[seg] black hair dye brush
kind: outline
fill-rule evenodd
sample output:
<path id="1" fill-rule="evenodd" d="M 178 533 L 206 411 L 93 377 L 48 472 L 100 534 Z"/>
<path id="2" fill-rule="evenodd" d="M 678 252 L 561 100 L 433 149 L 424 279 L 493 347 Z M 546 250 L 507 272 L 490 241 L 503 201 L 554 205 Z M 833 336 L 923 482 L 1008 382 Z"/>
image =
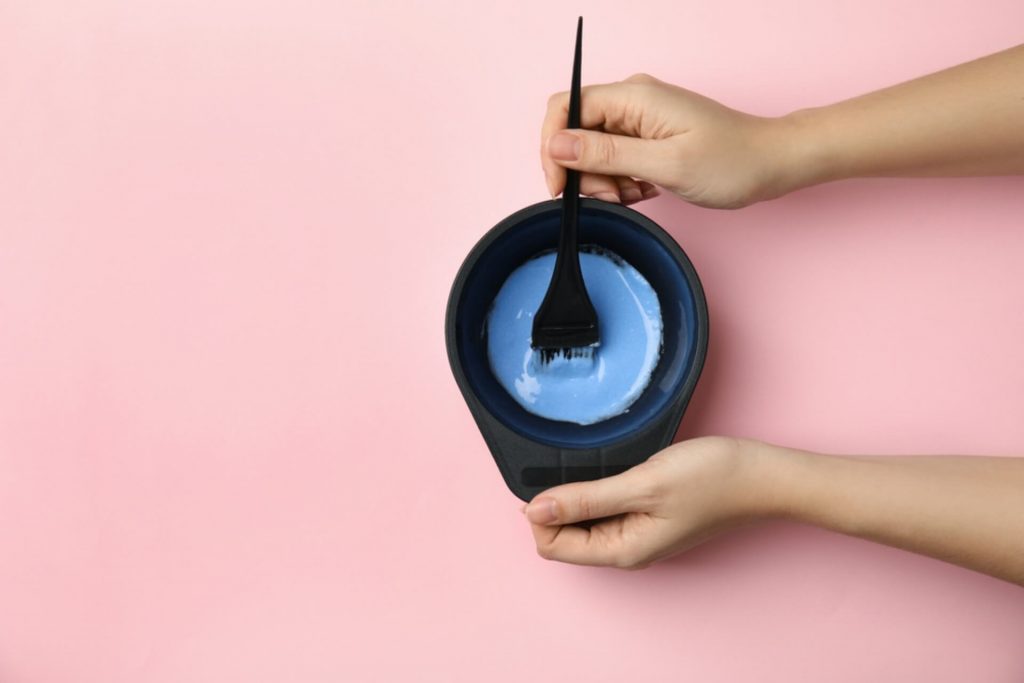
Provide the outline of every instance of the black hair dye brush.
<path id="1" fill-rule="evenodd" d="M 579 172 L 567 168 L 566 186 L 563 193 L 559 244 L 553 274 L 545 296 L 533 320 L 531 346 L 539 355 L 542 363 L 549 363 L 560 355 L 570 359 L 592 357 L 600 341 L 597 315 L 586 289 L 580 266 L 578 241 L 580 205 L 579 186 Z M 582 16 L 578 20 L 568 116 L 568 128 L 580 128 L 580 81 L 582 42 Z"/>

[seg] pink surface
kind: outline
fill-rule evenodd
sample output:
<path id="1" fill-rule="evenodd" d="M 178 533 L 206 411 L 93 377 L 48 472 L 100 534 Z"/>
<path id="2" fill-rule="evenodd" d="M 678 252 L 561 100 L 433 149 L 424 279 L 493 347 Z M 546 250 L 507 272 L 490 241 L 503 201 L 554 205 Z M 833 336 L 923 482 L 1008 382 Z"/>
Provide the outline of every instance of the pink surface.
<path id="1" fill-rule="evenodd" d="M 8 0 L 0 4 L 0 680 L 4 683 L 94 682 L 623 680 L 628 681 L 1024 681 L 1024 591 L 932 560 L 807 528 L 775 524 L 744 530 L 641 573 L 548 564 L 534 555 L 531 537 L 450 378 L 443 349 L 442 320 L 450 280 L 477 237 L 507 213 L 544 197 L 536 139 L 546 96 L 567 84 L 573 19 L 582 8 L 588 20 L 585 81 L 613 80 L 644 70 L 756 113 L 771 114 L 839 99 L 1019 42 L 1024 6 L 1018 1 L 724 2 L 588 3 L 408 3 L 260 0 L 114 1 Z M 708 364 L 680 436 L 724 433 L 831 451 L 1024 453 L 1023 179 L 851 182 L 814 189 L 739 212 L 713 212 L 661 197 L 643 209 L 672 231 L 693 259 L 708 291 L 713 330 Z"/>

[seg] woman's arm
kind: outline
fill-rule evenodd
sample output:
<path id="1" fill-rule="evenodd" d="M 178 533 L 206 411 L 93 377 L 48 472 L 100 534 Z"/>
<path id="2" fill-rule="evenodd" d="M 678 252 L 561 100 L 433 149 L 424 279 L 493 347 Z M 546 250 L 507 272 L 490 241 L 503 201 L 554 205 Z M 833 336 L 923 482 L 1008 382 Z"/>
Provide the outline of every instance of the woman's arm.
<path id="1" fill-rule="evenodd" d="M 709 437 L 676 444 L 629 471 L 606 479 L 560 486 L 538 495 L 524 510 L 532 524 L 538 551 L 544 557 L 568 562 L 638 568 L 691 547 L 724 530 L 759 519 L 780 518 L 794 520 L 924 554 L 1024 585 L 1024 459 L 968 456 L 872 457 L 830 456 L 749 441 L 718 437 Z M 574 524 L 587 519 L 601 519 L 588 529 Z"/>
<path id="2" fill-rule="evenodd" d="M 1024 46 L 1019 46 L 980 59 L 829 106 L 799 111 L 784 118 L 782 125 L 792 125 L 791 137 L 808 174 L 796 179 L 795 186 L 858 176 L 944 176 L 1011 175 L 1024 173 Z"/>
<path id="3" fill-rule="evenodd" d="M 841 457 L 810 454 L 772 446 L 761 446 L 762 467 L 775 473 L 781 483 L 772 513 L 843 533 L 920 553 L 1024 585 L 1024 459 L 971 456 Z"/>

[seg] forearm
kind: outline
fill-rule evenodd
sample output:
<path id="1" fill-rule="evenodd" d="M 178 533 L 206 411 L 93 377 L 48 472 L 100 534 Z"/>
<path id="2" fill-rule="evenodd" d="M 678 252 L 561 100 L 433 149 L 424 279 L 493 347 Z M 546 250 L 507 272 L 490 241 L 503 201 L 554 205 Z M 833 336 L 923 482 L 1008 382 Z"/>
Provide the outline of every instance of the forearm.
<path id="1" fill-rule="evenodd" d="M 785 132 L 792 188 L 851 177 L 880 176 L 946 176 L 1024 174 L 1024 45 L 907 82 L 828 106 L 798 111 L 777 121 Z"/>
<path id="2" fill-rule="evenodd" d="M 856 457 L 826 456 L 766 445 L 760 446 L 756 456 L 762 476 L 764 515 L 788 518 L 931 556 L 1024 585 L 1024 459 L 980 457 Z"/>

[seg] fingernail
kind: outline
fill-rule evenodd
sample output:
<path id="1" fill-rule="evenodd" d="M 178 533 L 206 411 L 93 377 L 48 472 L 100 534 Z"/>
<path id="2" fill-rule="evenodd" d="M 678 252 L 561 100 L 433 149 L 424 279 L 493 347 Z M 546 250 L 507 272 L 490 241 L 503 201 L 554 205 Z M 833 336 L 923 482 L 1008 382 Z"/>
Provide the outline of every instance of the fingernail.
<path id="1" fill-rule="evenodd" d="M 621 201 L 619 197 L 615 193 L 604 191 L 606 192 L 598 192 L 593 194 L 592 196 L 597 199 L 607 202 L 619 204 Z"/>
<path id="2" fill-rule="evenodd" d="M 564 161 L 575 161 L 579 158 L 580 144 L 580 140 L 578 136 L 564 132 L 559 132 L 550 138 L 548 145 L 548 149 L 550 154 L 553 159 Z"/>
<path id="3" fill-rule="evenodd" d="M 651 183 L 644 181 L 639 182 L 640 189 L 644 198 L 651 198 L 659 195 L 660 192 L 659 188 Z"/>
<path id="4" fill-rule="evenodd" d="M 547 524 L 557 520 L 557 501 L 549 497 L 539 497 L 530 502 L 526 509 L 526 515 L 530 522 L 537 524 Z"/>
<path id="5" fill-rule="evenodd" d="M 639 201 L 644 198 L 642 191 L 633 187 L 629 187 L 621 190 L 623 200 L 627 202 L 632 202 Z"/>

